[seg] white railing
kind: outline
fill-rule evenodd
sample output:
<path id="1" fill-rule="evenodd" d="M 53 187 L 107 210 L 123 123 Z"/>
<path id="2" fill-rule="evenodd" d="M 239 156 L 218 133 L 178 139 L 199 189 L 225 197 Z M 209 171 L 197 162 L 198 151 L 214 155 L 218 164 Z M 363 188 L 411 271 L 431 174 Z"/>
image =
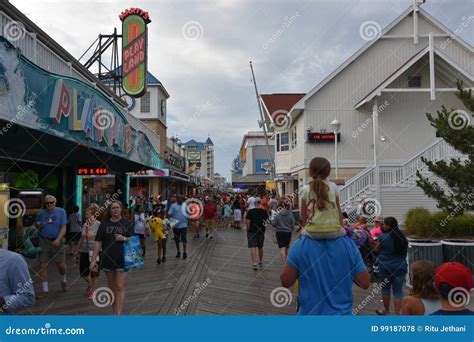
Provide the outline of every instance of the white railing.
<path id="1" fill-rule="evenodd" d="M 435 142 L 423 150 L 419 152 L 400 165 L 384 165 L 379 167 L 379 183 L 381 187 L 397 187 L 410 180 L 414 179 L 416 172 L 426 170 L 427 166 L 422 162 L 422 156 L 427 160 L 435 162 L 439 160 L 445 160 L 451 158 L 463 158 L 463 156 L 450 145 L 441 139 Z M 375 187 L 375 169 L 373 166 L 366 169 L 351 179 L 345 186 L 340 189 L 339 195 L 341 206 L 344 207 L 360 199 L 363 194 L 368 191 L 371 187 Z"/>
<path id="2" fill-rule="evenodd" d="M 97 88 L 92 81 L 83 75 L 80 70 L 73 68 L 70 62 L 65 60 L 59 56 L 44 43 L 37 39 L 36 34 L 28 31 L 24 30 L 24 35 L 19 39 L 9 41 L 12 45 L 20 49 L 22 55 L 35 64 L 48 71 L 56 74 L 75 78 L 97 89 L 97 91 L 102 92 L 102 90 Z M 158 154 L 160 150 L 160 139 L 158 134 L 152 130 L 142 122 L 129 113 L 122 107 L 116 104 L 117 108 L 121 111 L 130 125 L 135 129 L 145 133 Z M 0 10 L 0 24 L 3 34 L 5 26 L 10 23 L 15 21 Z M 110 98 L 110 94 L 103 93 L 103 95 Z"/>
<path id="3" fill-rule="evenodd" d="M 360 195 L 366 191 L 372 186 L 374 185 L 374 180 L 375 170 L 373 166 L 367 168 L 356 176 L 351 179 L 344 187 L 340 189 L 339 194 L 340 203 L 347 204 L 351 202 L 355 199 L 360 197 Z"/>

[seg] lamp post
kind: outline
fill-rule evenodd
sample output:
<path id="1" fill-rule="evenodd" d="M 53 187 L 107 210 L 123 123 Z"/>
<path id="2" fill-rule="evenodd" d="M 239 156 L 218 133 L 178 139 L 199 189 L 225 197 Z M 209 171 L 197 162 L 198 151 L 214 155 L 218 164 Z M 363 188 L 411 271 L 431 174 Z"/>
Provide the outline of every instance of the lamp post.
<path id="1" fill-rule="evenodd" d="M 335 137 L 335 178 L 338 179 L 338 138 L 338 133 L 342 124 L 341 123 L 341 122 L 336 119 L 335 119 L 331 122 L 331 126 L 333 130 Z"/>

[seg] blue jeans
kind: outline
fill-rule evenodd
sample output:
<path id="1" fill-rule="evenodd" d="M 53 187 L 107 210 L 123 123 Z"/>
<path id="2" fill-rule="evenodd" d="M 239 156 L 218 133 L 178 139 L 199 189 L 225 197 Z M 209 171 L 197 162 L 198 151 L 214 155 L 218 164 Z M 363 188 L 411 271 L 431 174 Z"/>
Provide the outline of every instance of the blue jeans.
<path id="1" fill-rule="evenodd" d="M 405 274 L 401 275 L 397 275 L 387 274 L 380 271 L 380 276 L 382 288 L 382 295 L 386 296 L 390 296 L 393 291 L 393 297 L 397 299 L 402 299 L 404 296 L 403 290 L 403 286 L 405 279 Z"/>

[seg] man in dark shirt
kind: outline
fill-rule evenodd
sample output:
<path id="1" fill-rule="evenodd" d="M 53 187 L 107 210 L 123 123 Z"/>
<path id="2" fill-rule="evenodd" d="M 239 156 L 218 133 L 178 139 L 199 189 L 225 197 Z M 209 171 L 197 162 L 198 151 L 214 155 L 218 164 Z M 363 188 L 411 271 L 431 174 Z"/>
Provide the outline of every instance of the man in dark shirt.
<path id="1" fill-rule="evenodd" d="M 257 270 L 257 247 L 258 249 L 259 262 L 258 264 L 262 269 L 263 263 L 263 247 L 265 235 L 265 229 L 269 219 L 267 211 L 261 208 L 261 199 L 257 197 L 254 202 L 255 208 L 249 210 L 246 215 L 247 231 L 248 247 L 250 248 L 253 267 L 254 270 Z"/>

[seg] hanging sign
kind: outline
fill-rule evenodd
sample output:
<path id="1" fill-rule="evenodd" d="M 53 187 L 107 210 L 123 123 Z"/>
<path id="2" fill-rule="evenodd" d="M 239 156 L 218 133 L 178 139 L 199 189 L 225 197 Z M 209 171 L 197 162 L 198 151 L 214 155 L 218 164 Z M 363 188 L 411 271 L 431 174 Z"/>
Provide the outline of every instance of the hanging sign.
<path id="1" fill-rule="evenodd" d="M 147 12 L 137 8 L 131 8 L 121 13 L 119 17 L 122 22 L 122 86 L 124 91 L 132 97 L 140 97 L 145 93 L 146 89 L 147 63 L 147 24 L 151 21 Z"/>
<path id="2" fill-rule="evenodd" d="M 314 142 L 316 143 L 321 142 L 334 142 L 335 140 L 335 133 L 317 132 L 312 133 L 308 133 L 308 142 Z M 337 141 L 340 142 L 340 133 L 337 133 Z"/>

